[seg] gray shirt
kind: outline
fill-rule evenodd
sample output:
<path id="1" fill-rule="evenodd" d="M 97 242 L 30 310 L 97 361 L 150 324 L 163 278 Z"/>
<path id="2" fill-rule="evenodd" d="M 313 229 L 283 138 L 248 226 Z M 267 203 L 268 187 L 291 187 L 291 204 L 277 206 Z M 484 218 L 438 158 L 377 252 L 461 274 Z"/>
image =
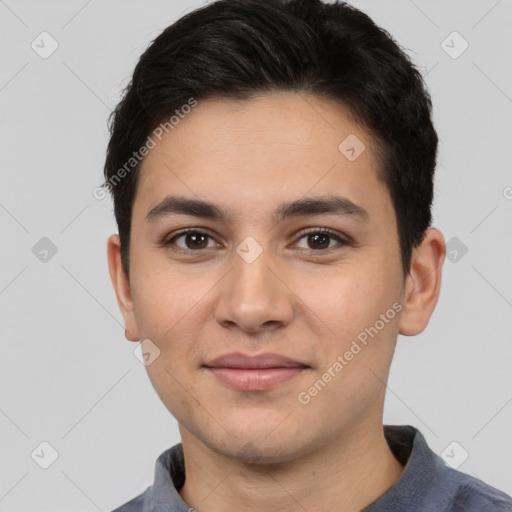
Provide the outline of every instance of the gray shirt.
<path id="1" fill-rule="evenodd" d="M 418 429 L 408 425 L 398 426 L 385 424 L 384 431 L 387 442 L 395 456 L 405 467 L 400 477 L 390 489 L 360 512 L 512 512 L 512 497 L 492 487 L 473 477 L 453 469 L 446 465 L 442 458 L 432 451 L 428 446 L 425 439 Z M 162 453 L 156 461 L 154 483 L 138 496 L 112 512 L 191 512 L 194 510 L 182 500 L 178 492 L 185 482 L 185 470 L 182 446 L 181 442 Z"/>

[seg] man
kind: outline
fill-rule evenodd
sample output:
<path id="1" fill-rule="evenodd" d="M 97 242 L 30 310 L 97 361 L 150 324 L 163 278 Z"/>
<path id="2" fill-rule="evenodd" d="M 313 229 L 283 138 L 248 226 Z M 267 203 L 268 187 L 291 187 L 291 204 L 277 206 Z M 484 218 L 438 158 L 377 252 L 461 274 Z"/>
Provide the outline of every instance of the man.
<path id="1" fill-rule="evenodd" d="M 106 184 L 112 192 L 119 233 L 108 240 L 109 269 L 129 340 L 142 342 L 149 378 L 165 406 L 178 421 L 182 442 L 163 453 L 157 460 L 154 485 L 116 511 L 367 511 L 512 511 L 511 497 L 471 477 L 447 467 L 413 426 L 383 426 L 383 407 L 387 380 L 398 334 L 413 336 L 425 330 L 438 299 L 446 247 L 441 232 L 430 225 L 438 137 L 431 121 L 431 102 L 420 75 L 392 38 L 361 12 L 343 3 L 323 3 L 318 0 L 220 0 L 187 15 L 162 32 L 140 58 L 132 79 L 114 113 L 105 169 Z"/>

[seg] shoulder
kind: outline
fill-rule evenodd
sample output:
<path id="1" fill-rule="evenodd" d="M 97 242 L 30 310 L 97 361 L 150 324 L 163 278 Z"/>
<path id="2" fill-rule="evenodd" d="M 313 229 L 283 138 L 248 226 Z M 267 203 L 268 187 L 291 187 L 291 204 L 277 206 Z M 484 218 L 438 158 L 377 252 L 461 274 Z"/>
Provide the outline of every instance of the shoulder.
<path id="1" fill-rule="evenodd" d="M 399 512 L 407 512 L 411 510 L 427 512 L 512 512 L 512 497 L 471 475 L 464 473 L 449 466 L 442 457 L 432 451 L 425 438 L 418 429 L 409 425 L 403 426 L 387 426 L 384 430 L 387 441 L 396 458 L 404 465 L 404 471 L 392 488 L 368 508 L 368 512 L 386 511 Z"/>
<path id="2" fill-rule="evenodd" d="M 480 512 L 484 511 L 495 512 L 512 512 L 512 497 L 472 476 L 471 476 L 449 468 L 448 473 L 453 479 L 459 481 L 459 485 L 451 500 L 450 506 L 447 508 L 447 512 Z"/>
<path id="3" fill-rule="evenodd" d="M 120 506 L 111 512 L 139 512 L 143 511 L 150 510 L 150 493 L 152 489 L 152 485 L 143 492 L 124 504 Z"/>
<path id="4" fill-rule="evenodd" d="M 177 489 L 181 488 L 185 480 L 185 472 L 183 452 L 181 443 L 179 443 L 161 453 L 156 461 L 155 466 L 154 480 L 152 485 L 148 487 L 141 493 L 126 503 L 111 512 L 151 512 L 155 510 L 173 510 L 186 511 L 190 508 L 183 501 L 180 496 Z M 165 508 L 157 508 L 162 505 Z"/>

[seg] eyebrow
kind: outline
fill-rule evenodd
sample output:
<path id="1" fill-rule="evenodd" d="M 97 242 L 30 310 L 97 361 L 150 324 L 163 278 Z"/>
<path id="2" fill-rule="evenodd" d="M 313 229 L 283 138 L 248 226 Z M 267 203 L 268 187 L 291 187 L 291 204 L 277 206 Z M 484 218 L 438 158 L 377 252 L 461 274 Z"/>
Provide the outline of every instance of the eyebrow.
<path id="1" fill-rule="evenodd" d="M 367 221 L 370 213 L 361 206 L 344 197 L 332 195 L 324 197 L 310 197 L 280 204 L 274 212 L 274 221 L 279 222 L 287 218 L 328 214 L 333 214 L 349 216 L 359 221 Z M 218 206 L 213 203 L 202 200 L 170 195 L 164 198 L 160 203 L 150 210 L 146 216 L 147 222 L 155 222 L 165 217 L 175 214 L 185 215 L 224 222 L 229 219 L 229 215 Z"/>

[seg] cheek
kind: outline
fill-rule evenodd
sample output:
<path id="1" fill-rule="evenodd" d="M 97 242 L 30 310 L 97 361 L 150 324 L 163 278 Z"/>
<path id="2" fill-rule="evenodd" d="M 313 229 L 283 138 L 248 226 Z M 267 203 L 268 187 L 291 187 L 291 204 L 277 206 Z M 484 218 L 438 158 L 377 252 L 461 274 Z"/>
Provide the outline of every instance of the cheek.
<path id="1" fill-rule="evenodd" d="M 200 305 L 211 286 L 205 274 L 200 277 L 195 277 L 169 269 L 160 270 L 156 269 L 134 279 L 134 311 L 140 334 L 149 338 L 153 337 L 157 340 L 172 340 L 186 325 L 187 329 L 193 328 L 194 324 L 190 322 L 190 318 Z"/>
<path id="2" fill-rule="evenodd" d="M 365 389 L 371 394 L 375 392 L 374 387 L 380 388 L 380 383 L 370 369 L 377 375 L 384 375 L 392 355 L 397 334 L 397 314 L 393 306 L 399 296 L 399 283 L 392 268 L 383 269 L 383 262 L 373 260 L 370 265 L 353 266 L 349 269 L 345 267 L 325 280 L 311 280 L 311 285 L 303 289 L 307 295 L 307 302 L 320 319 L 318 325 L 328 325 L 328 332 L 321 339 L 326 365 L 322 370 L 327 371 L 338 360 L 338 356 L 342 357 L 343 370 L 337 374 L 336 383 L 329 391 L 339 400 L 338 391 L 349 389 L 359 395 Z M 325 393 L 326 400 L 330 393 Z"/>
<path id="3" fill-rule="evenodd" d="M 382 262 L 373 261 L 367 265 L 343 265 L 327 273 L 310 276 L 296 288 L 297 295 L 317 316 L 319 321 L 327 327 L 330 334 L 341 340 L 348 340 L 366 327 L 373 325 L 386 310 L 391 307 L 397 296 L 398 286 L 391 270 L 382 268 Z"/>
<path id="4" fill-rule="evenodd" d="M 179 373 L 183 368 L 179 365 L 170 364 L 174 359 L 173 357 L 170 362 L 169 355 L 164 353 L 150 365 L 145 367 L 150 381 L 161 401 L 167 409 L 173 416 L 182 420 L 193 417 L 195 413 L 194 409 L 197 405 L 196 400 L 191 399 L 196 395 L 190 383 Z"/>
<path id="5" fill-rule="evenodd" d="M 185 272 L 178 272 L 174 269 L 158 269 L 153 267 L 152 271 L 139 274 L 135 282 L 134 314 L 141 338 L 150 340 L 160 349 L 160 355 L 152 364 L 146 367 L 151 382 L 163 401 L 163 392 L 167 396 L 166 403 L 170 403 L 179 408 L 187 407 L 187 400 L 178 398 L 184 396 L 180 383 L 188 388 L 193 387 L 194 381 L 192 375 L 200 358 L 200 347 L 197 342 L 208 313 L 209 292 L 216 281 L 208 278 L 205 272 L 193 276 Z"/>
<path id="6" fill-rule="evenodd" d="M 196 315 L 201 314 L 202 299 L 211 287 L 206 282 L 190 278 L 171 271 L 160 271 L 156 270 L 137 280 L 136 297 L 134 304 L 134 312 L 141 339 L 150 339 L 160 350 L 159 355 L 146 369 L 150 381 L 161 400 L 172 414 L 181 418 L 186 418 L 193 414 L 194 401 L 190 397 L 193 393 L 195 374 L 194 361 L 198 360 L 196 339 L 197 341 L 202 322 Z"/>

